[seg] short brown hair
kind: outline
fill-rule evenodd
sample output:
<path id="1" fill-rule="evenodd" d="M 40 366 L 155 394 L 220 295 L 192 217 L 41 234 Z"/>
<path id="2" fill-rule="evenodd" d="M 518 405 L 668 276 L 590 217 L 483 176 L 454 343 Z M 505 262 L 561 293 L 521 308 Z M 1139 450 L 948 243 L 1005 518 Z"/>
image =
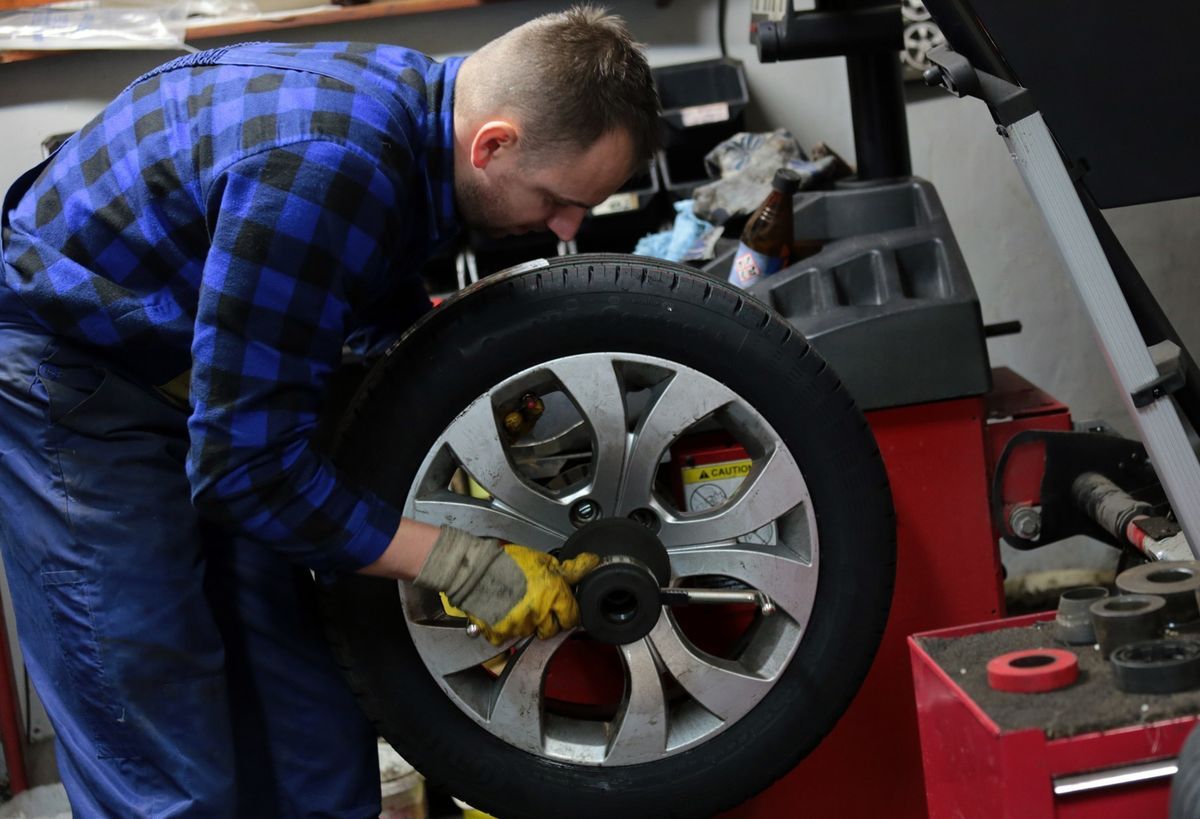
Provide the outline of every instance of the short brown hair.
<path id="1" fill-rule="evenodd" d="M 631 137 L 636 160 L 648 160 L 659 145 L 659 100 L 645 55 L 620 18 L 590 5 L 578 5 L 567 11 L 543 15 L 488 43 L 469 59 L 478 70 L 472 72 L 469 103 L 473 109 L 490 108 L 496 113 L 511 111 L 519 117 L 530 152 L 557 152 L 565 148 L 588 148 L 604 133 L 623 127 Z"/>

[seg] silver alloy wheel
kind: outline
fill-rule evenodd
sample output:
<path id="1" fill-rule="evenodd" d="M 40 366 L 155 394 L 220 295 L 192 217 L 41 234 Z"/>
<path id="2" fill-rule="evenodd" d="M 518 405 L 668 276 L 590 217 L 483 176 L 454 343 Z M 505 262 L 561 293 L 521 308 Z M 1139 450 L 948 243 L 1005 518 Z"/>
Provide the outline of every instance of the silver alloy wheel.
<path id="1" fill-rule="evenodd" d="M 602 516 L 654 513 L 658 536 L 670 553 L 673 585 L 692 585 L 697 578 L 724 578 L 765 592 L 776 603 L 777 615 L 756 618 L 735 657 L 716 657 L 696 647 L 667 608 L 648 637 L 618 648 L 625 675 L 624 697 L 611 719 L 584 718 L 547 709 L 542 687 L 550 659 L 571 635 L 521 641 L 498 648 L 465 634 L 464 620 L 447 616 L 438 595 L 403 583 L 401 596 L 409 631 L 420 657 L 443 691 L 468 716 L 500 740 L 542 757 L 576 764 L 629 765 L 652 761 L 697 746 L 736 723 L 767 694 L 790 662 L 807 627 L 816 593 L 819 555 L 815 515 L 800 467 L 766 420 L 737 394 L 699 371 L 657 357 L 619 353 L 591 353 L 552 360 L 518 373 L 480 396 L 450 423 L 422 463 L 405 504 L 405 514 L 426 522 L 451 525 L 543 550 L 558 548 L 575 529 L 570 510 L 583 498 L 599 505 Z M 713 509 L 686 513 L 655 487 L 661 461 L 678 436 L 705 424 L 730 431 L 749 453 L 754 465 L 732 497 Z M 497 419 L 506 407 L 527 393 L 565 395 L 580 420 L 562 436 L 586 441 L 586 466 L 569 485 L 550 489 L 521 466 Z M 460 466 L 492 497 L 475 499 L 449 488 Z M 501 654 L 507 659 L 498 675 L 481 666 Z M 769 543 L 751 536 L 771 523 L 776 527 Z"/>

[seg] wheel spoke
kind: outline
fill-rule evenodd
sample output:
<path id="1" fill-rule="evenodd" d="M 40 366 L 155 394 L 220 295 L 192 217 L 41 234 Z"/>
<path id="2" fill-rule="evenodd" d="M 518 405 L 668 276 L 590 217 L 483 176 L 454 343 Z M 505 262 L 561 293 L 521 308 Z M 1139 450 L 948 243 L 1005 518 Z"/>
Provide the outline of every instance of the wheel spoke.
<path id="1" fill-rule="evenodd" d="M 622 656 L 628 672 L 627 693 L 623 706 L 614 723 L 614 735 L 609 744 L 604 764 L 609 765 L 631 764 L 659 756 L 665 751 L 668 731 L 668 711 L 661 678 L 654 657 L 645 639 L 621 647 Z"/>
<path id="2" fill-rule="evenodd" d="M 493 731 L 513 744 L 526 750 L 541 753 L 544 743 L 542 687 L 547 664 L 570 632 L 562 632 L 547 640 L 529 639 L 508 663 L 501 678 L 488 719 Z"/>
<path id="3" fill-rule="evenodd" d="M 623 390 L 614 367 L 608 362 L 599 367 L 592 361 L 585 359 L 567 359 L 552 363 L 549 368 L 566 391 L 590 428 L 593 446 L 592 479 L 588 494 L 599 503 L 605 514 L 610 514 L 615 508 L 625 455 L 627 428 Z"/>
<path id="4" fill-rule="evenodd" d="M 671 551 L 672 572 L 677 576 L 716 575 L 735 578 L 765 593 L 774 603 L 802 626 L 806 623 L 812 608 L 817 586 L 818 572 L 816 565 L 803 562 L 796 557 L 780 554 L 778 547 L 763 546 L 748 544 L 736 544 L 725 546 L 695 547 Z"/>
<path id="5" fill-rule="evenodd" d="M 466 622 L 461 619 L 429 622 L 410 621 L 410 632 L 415 646 L 423 657 L 431 673 L 437 676 L 445 676 L 477 666 L 505 651 L 506 646 L 494 646 L 481 637 L 470 637 L 466 632 Z"/>
<path id="6" fill-rule="evenodd" d="M 708 513 L 679 517 L 664 514 L 659 536 L 665 546 L 670 547 L 735 540 L 776 520 L 806 500 L 808 496 L 800 469 L 786 449 L 777 445 L 763 463 L 757 461 L 737 491 L 729 502 Z"/>
<path id="7" fill-rule="evenodd" d="M 485 397 L 475 401 L 452 423 L 445 435 L 445 440 L 459 462 L 475 480 L 497 500 L 525 519 L 562 532 L 567 532 L 567 511 L 565 506 L 539 491 L 523 480 L 510 463 L 498 430 L 494 413 L 489 400 Z"/>
<path id="8" fill-rule="evenodd" d="M 542 550 L 548 550 L 562 546 L 563 538 L 559 533 L 549 530 L 511 512 L 493 505 L 488 502 L 466 497 L 447 490 L 441 490 L 429 496 L 414 500 L 410 516 L 417 520 L 437 525 L 452 525 L 482 537 L 488 536 Z"/>
<path id="9" fill-rule="evenodd" d="M 654 402 L 646 410 L 636 430 L 622 484 L 620 514 L 625 515 L 637 508 L 647 506 L 660 460 L 667 447 L 683 432 L 698 421 L 720 408 L 737 400 L 736 394 L 710 379 L 700 379 L 687 370 L 680 370 L 675 373 Z"/>
<path id="10" fill-rule="evenodd" d="M 706 709 L 722 720 L 734 719 L 752 708 L 770 689 L 773 681 L 748 673 L 734 662 L 703 654 L 680 634 L 671 617 L 661 617 L 649 637 L 660 658 L 679 684 Z"/>

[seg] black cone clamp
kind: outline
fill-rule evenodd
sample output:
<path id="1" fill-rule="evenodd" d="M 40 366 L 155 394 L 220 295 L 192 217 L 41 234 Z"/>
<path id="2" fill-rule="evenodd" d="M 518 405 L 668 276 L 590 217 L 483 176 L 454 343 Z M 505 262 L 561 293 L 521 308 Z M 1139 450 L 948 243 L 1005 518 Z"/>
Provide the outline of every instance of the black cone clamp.
<path id="1" fill-rule="evenodd" d="M 629 519 L 607 518 L 585 526 L 569 537 L 558 556 L 565 561 L 587 551 L 601 557 L 601 565 L 583 578 L 576 588 L 576 598 L 580 607 L 580 623 L 594 639 L 611 644 L 627 644 L 643 638 L 653 629 L 663 611 L 660 590 L 670 581 L 670 562 L 665 548 L 654 534 L 642 524 Z"/>

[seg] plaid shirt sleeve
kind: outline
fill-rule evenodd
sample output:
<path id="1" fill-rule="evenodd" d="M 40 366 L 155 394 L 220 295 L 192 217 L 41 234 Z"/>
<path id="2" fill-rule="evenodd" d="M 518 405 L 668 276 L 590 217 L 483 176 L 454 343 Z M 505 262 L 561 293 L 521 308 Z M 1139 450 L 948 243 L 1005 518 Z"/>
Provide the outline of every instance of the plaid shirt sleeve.
<path id="1" fill-rule="evenodd" d="M 401 520 L 399 510 L 375 496 L 344 484 L 331 464 L 309 446 L 330 374 L 338 366 L 350 319 L 350 304 L 371 296 L 372 284 L 384 281 L 404 204 L 400 184 L 356 148 L 326 140 L 311 140 L 265 150 L 236 163 L 217 176 L 206 197 L 212 245 L 204 267 L 192 353 L 189 474 L 196 506 L 207 516 L 230 524 L 313 569 L 353 570 L 374 561 L 385 549 Z"/>

